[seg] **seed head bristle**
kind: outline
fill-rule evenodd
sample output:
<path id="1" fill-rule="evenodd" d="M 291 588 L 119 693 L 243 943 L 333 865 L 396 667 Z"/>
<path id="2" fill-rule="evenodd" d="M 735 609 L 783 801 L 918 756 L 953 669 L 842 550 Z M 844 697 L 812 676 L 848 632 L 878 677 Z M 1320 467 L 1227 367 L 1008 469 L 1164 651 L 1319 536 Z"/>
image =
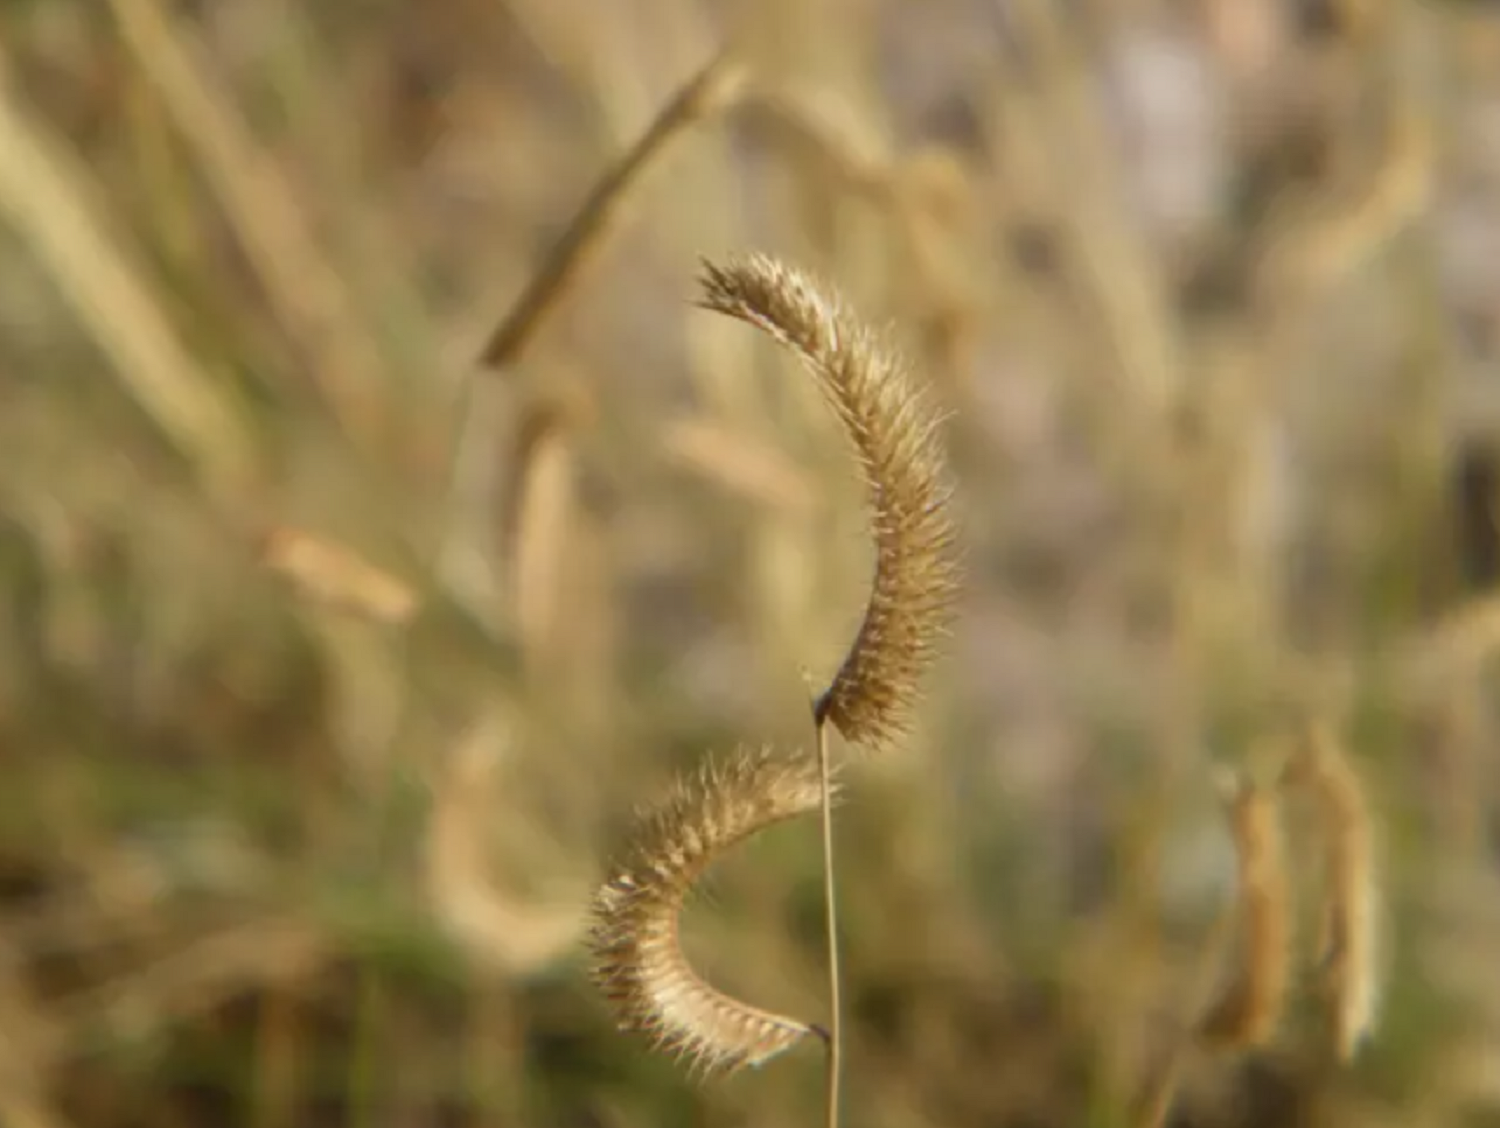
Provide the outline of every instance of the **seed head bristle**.
<path id="1" fill-rule="evenodd" d="M 704 264 L 702 307 L 754 325 L 797 354 L 815 378 L 850 439 L 868 494 L 876 559 L 871 594 L 856 638 L 834 679 L 816 704 L 817 719 L 831 721 L 849 741 L 874 749 L 888 746 L 906 733 L 923 677 L 949 624 L 961 579 L 941 419 L 914 385 L 893 347 L 856 320 L 831 293 L 801 272 L 762 254 L 720 265 Z"/>
<path id="2" fill-rule="evenodd" d="M 703 1076 L 766 1062 L 817 1029 L 802 1021 L 751 1006 L 708 985 L 690 966 L 680 944 L 679 920 L 687 894 L 711 862 L 733 845 L 771 825 L 820 808 L 820 781 L 816 765 L 806 756 L 784 756 L 771 749 L 741 750 L 726 758 L 709 758 L 695 776 L 677 782 L 661 805 L 642 814 L 624 854 L 593 900 L 590 938 L 595 982 L 613 1007 L 620 1029 L 647 1035 L 656 1047 L 676 1055 Z"/>

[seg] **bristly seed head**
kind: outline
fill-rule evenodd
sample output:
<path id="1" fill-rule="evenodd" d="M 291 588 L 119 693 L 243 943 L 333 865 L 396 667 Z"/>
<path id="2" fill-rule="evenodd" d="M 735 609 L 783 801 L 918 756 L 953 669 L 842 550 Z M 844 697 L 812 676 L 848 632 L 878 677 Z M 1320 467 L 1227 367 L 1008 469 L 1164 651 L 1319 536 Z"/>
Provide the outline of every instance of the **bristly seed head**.
<path id="1" fill-rule="evenodd" d="M 820 780 L 816 765 L 806 756 L 788 756 L 765 748 L 751 753 L 741 749 L 727 759 L 710 758 L 695 776 L 677 783 L 662 805 L 643 814 L 623 855 L 594 897 L 590 938 L 594 979 L 614 1009 L 620 1029 L 645 1034 L 659 1048 L 685 1058 L 699 1074 L 725 1073 L 769 1060 L 818 1029 L 806 1023 L 748 1005 L 711 987 L 690 967 L 680 944 L 679 920 L 687 894 L 711 862 L 736 843 L 773 824 L 820 809 Z"/>
<path id="2" fill-rule="evenodd" d="M 922 678 L 947 631 L 959 589 L 961 569 L 940 418 L 912 382 L 893 348 L 854 318 L 837 299 L 803 273 L 761 254 L 720 266 L 704 265 L 702 307 L 753 325 L 801 356 L 850 438 L 868 492 L 876 560 L 871 594 L 856 638 L 833 681 L 815 705 L 818 721 L 830 720 L 849 741 L 874 749 L 885 748 L 907 733 Z"/>

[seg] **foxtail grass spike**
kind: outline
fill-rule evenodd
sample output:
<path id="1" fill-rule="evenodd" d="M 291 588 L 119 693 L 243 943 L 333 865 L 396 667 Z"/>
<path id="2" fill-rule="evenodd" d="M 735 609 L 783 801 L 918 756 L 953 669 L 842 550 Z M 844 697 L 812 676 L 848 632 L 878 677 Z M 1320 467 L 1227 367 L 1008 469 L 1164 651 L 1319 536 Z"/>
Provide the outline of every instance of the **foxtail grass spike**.
<path id="1" fill-rule="evenodd" d="M 914 384 L 893 348 L 849 313 L 835 296 L 798 270 L 758 253 L 723 265 L 704 265 L 702 307 L 751 324 L 797 354 L 809 369 L 850 438 L 868 495 L 876 557 L 872 589 L 858 634 L 833 681 L 815 703 L 816 719 L 833 723 L 848 741 L 877 750 L 891 745 L 907 732 L 922 678 L 948 628 L 961 579 L 941 419 Z"/>
<path id="2" fill-rule="evenodd" d="M 646 1035 L 657 1047 L 686 1060 L 699 1075 L 727 1073 L 748 1065 L 760 1065 L 820 1029 L 799 1020 L 755 1007 L 711 987 L 690 967 L 680 943 L 679 922 L 687 895 L 709 864 L 737 843 L 771 825 L 821 808 L 818 766 L 805 756 L 785 756 L 766 748 L 708 760 L 695 776 L 679 782 L 661 805 L 642 815 L 623 855 L 593 899 L 590 940 L 595 980 L 614 1010 L 621 1029 Z"/>

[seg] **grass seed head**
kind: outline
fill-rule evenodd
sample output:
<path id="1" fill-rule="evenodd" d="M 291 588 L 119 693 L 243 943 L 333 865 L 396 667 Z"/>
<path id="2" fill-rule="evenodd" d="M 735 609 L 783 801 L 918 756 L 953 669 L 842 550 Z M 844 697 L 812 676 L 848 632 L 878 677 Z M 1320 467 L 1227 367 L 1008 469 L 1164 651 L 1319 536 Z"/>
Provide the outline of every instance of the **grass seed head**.
<path id="1" fill-rule="evenodd" d="M 762 254 L 721 265 L 705 265 L 702 306 L 755 326 L 798 355 L 813 375 L 850 439 L 868 495 L 876 557 L 873 584 L 861 626 L 836 676 L 816 704 L 817 719 L 831 721 L 849 741 L 879 750 L 906 734 L 922 679 L 947 631 L 960 585 L 960 564 L 940 416 L 933 410 L 890 345 L 858 321 L 828 291 L 801 272 Z"/>
<path id="2" fill-rule="evenodd" d="M 662 804 L 642 814 L 623 854 L 594 898 L 590 939 L 595 981 L 613 1008 L 621 1029 L 646 1035 L 657 1046 L 686 1060 L 701 1074 L 724 1073 L 765 1062 L 817 1030 L 807 1023 L 752 1006 L 711 987 L 690 966 L 680 944 L 679 919 L 688 893 L 710 863 L 735 844 L 773 824 L 820 809 L 819 773 L 811 758 L 763 750 L 737 752 L 726 758 L 709 758 L 697 774 L 677 783 Z"/>
<path id="3" fill-rule="evenodd" d="M 1283 781 L 1306 791 L 1313 801 L 1322 848 L 1324 881 L 1317 965 L 1318 987 L 1327 1008 L 1335 1052 L 1340 1060 L 1350 1060 L 1377 1024 L 1380 1010 L 1382 897 L 1375 847 L 1373 819 L 1362 781 L 1343 747 L 1329 729 L 1317 727 L 1289 761 Z"/>
<path id="4" fill-rule="evenodd" d="M 1283 1013 L 1289 985 L 1291 905 L 1278 791 L 1237 775 L 1225 782 L 1224 801 L 1237 861 L 1236 927 L 1230 976 L 1223 991 L 1210 1006 L 1199 1025 L 1199 1036 L 1210 1045 L 1227 1048 L 1245 1048 L 1263 1044 L 1275 1033 Z"/>

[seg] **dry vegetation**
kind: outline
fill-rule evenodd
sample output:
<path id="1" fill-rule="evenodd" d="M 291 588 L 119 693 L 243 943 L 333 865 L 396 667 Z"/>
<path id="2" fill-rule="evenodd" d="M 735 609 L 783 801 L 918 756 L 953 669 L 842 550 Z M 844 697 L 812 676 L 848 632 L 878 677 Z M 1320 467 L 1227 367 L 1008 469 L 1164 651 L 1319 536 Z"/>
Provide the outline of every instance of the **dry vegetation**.
<path id="1" fill-rule="evenodd" d="M 844 1123 L 870 1128 L 1109 1124 L 1482 1126 L 1500 1117 L 1500 897 L 1495 646 L 1500 636 L 1500 16 L 1462 0 L 828 0 L 437 0 L 300 5 L 278 0 L 6 0 L 0 28 L 0 1125 L 35 1128 L 465 1124 L 517 1128 L 820 1124 L 828 1005 L 817 769 L 808 714 L 891 754 L 841 759 L 837 820 Z M 896 341 L 943 427 L 889 448 L 767 339 L 710 311 L 761 323 L 702 268 L 758 251 L 812 272 Z M 941 445 L 956 484 L 965 581 L 950 638 L 879 618 L 885 597 L 945 608 L 950 572 L 902 573 L 904 544 L 949 545 L 926 504 L 869 519 L 870 485 L 933 468 Z M 728 1021 L 723 1063 L 763 1066 L 699 1083 L 618 1030 L 605 993 L 631 1004 L 644 958 L 679 984 L 677 1019 Z M 606 968 L 590 967 L 589 914 L 618 877 L 651 882 L 650 846 L 670 846 L 674 895 L 761 819 L 786 819 L 715 860 L 675 929 L 678 900 L 629 904 Z M 791 760 L 705 756 L 765 744 Z M 657 1012 L 624 1018 L 682 1045 Z"/>

